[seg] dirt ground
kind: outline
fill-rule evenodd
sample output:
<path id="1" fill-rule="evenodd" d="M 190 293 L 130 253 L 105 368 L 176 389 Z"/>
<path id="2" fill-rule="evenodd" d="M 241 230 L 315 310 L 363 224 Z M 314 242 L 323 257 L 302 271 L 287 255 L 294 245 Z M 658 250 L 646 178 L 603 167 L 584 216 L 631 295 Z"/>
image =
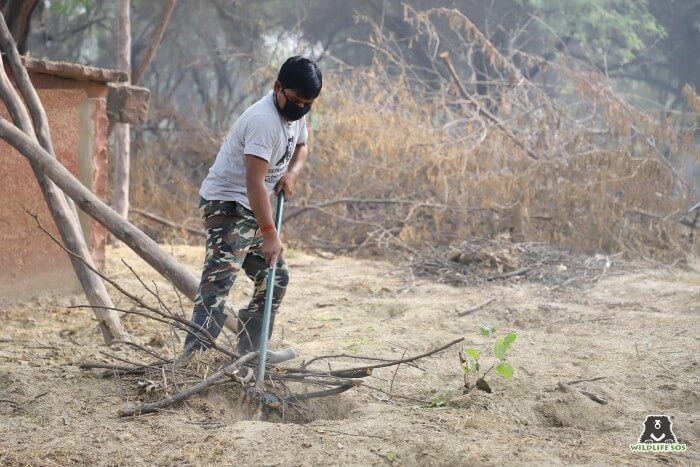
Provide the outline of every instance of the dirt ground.
<path id="1" fill-rule="evenodd" d="M 292 281 L 276 327 L 273 346 L 293 346 L 302 358 L 337 353 L 395 358 L 421 353 L 463 336 L 484 354 L 490 354 L 494 339 L 478 335 L 479 327 L 486 322 L 497 329 L 497 336 L 513 330 L 519 335 L 508 354 L 516 373 L 509 381 L 492 372 L 487 377 L 494 392 L 473 391 L 462 395 L 463 377 L 457 353 L 467 345 L 456 346 L 410 366 L 376 371 L 367 384 L 395 395 L 389 402 L 387 394 L 363 386 L 318 405 L 315 419 L 307 423 L 251 421 L 243 407 L 225 391 L 216 390 L 156 414 L 120 420 L 117 410 L 140 397 L 131 381 L 100 377 L 99 371 L 78 369 L 80 361 L 114 361 L 99 352 L 107 352 L 133 360 L 149 361 L 130 347 L 110 348 L 103 346 L 91 311 L 67 307 L 86 303 L 81 295 L 42 298 L 0 308 L 0 464 L 197 465 L 350 465 L 591 464 L 665 464 L 700 465 L 700 409 L 698 351 L 700 271 L 654 268 L 615 275 L 616 264 L 594 287 L 558 289 L 535 283 L 494 284 L 473 288 L 457 288 L 421 279 L 406 283 L 405 272 L 382 262 L 342 258 L 327 259 L 292 250 L 288 255 Z M 675 434 L 688 448 L 683 454 L 631 453 L 628 445 L 637 441 L 647 414 L 671 414 Z M 156 282 L 167 305 L 178 309 L 178 299 L 166 283 L 125 248 L 109 251 L 108 275 L 134 291 L 139 285 L 118 259 L 123 258 L 145 277 Z M 165 326 L 130 314 L 123 321 L 135 340 L 162 354 L 182 343 Z M 202 253 L 200 247 L 166 247 L 199 274 Z M 240 277 L 232 296 L 236 304 L 244 304 L 252 285 Z M 557 383 L 597 377 L 605 379 L 571 385 L 571 392 L 559 391 Z M 462 318 L 456 313 L 493 298 L 497 300 Z M 355 359 L 331 360 L 334 369 L 359 364 Z M 606 400 L 605 405 L 580 393 L 580 389 Z M 116 304 L 131 306 L 111 289 Z M 183 308 L 189 318 L 189 302 Z"/>

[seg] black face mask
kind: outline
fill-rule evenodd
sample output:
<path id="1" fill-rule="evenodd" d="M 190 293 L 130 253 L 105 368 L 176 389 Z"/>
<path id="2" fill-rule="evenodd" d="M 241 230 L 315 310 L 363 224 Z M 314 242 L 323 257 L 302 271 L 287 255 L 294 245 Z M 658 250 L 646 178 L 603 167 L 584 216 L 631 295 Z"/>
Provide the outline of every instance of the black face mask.
<path id="1" fill-rule="evenodd" d="M 285 97 L 286 101 L 284 106 L 280 108 L 279 104 L 277 103 L 277 99 L 275 99 L 275 103 L 279 111 L 283 117 L 290 121 L 295 121 L 300 119 L 310 111 L 311 107 L 311 103 L 304 105 L 306 106 L 301 107 L 291 102 L 287 96 L 283 87 L 282 92 Z"/>

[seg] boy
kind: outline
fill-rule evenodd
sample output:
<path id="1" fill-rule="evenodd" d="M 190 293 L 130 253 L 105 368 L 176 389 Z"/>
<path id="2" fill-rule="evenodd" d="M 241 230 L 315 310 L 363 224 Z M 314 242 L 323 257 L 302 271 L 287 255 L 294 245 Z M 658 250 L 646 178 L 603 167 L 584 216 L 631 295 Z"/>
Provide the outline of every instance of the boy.
<path id="1" fill-rule="evenodd" d="M 304 116 L 320 93 L 322 86 L 322 74 L 317 64 L 309 59 L 297 56 L 286 59 L 280 70 L 272 91 L 247 109 L 234 123 L 200 189 L 200 210 L 205 224 L 206 240 L 206 255 L 200 283 L 195 299 L 192 321 L 206 329 L 216 339 L 226 319 L 225 304 L 229 292 L 241 268 L 255 284 L 253 296 L 247 308 L 240 310 L 238 316 L 238 354 L 243 355 L 259 348 L 268 266 L 274 260 L 277 265 L 270 328 L 271 336 L 275 316 L 285 293 L 288 282 L 288 273 L 283 256 L 284 248 L 273 223 L 270 196 L 283 190 L 286 198 L 292 197 L 298 176 L 308 156 L 306 141 L 308 135 Z M 189 332 L 184 345 L 185 356 L 207 346 Z"/>

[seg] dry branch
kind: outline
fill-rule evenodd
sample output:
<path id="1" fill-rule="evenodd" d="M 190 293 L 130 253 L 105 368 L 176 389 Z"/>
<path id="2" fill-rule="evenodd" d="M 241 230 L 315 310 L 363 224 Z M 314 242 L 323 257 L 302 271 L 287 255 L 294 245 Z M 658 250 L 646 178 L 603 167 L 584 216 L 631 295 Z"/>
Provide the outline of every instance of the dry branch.
<path id="1" fill-rule="evenodd" d="M 494 297 L 483 302 L 466 310 L 461 311 L 457 313 L 457 316 L 462 317 L 468 315 L 481 309 L 487 306 L 492 303 L 497 299 Z"/>
<path id="2" fill-rule="evenodd" d="M 137 214 L 145 218 L 163 225 L 170 227 L 174 229 L 183 230 L 191 234 L 202 237 L 205 237 L 205 233 L 201 230 L 199 230 L 188 227 L 175 223 L 155 214 L 139 209 L 131 207 L 130 212 Z"/>
<path id="3" fill-rule="evenodd" d="M 482 208 L 455 206 L 451 206 L 446 204 L 434 203 L 430 203 L 412 200 L 394 199 L 370 199 L 348 198 L 339 198 L 325 201 L 311 205 L 306 205 L 298 207 L 284 218 L 285 222 L 309 210 L 321 210 L 321 208 L 339 204 L 360 205 L 372 204 L 381 205 L 408 205 L 414 207 L 418 207 L 460 211 L 465 212 L 484 211 L 491 210 L 498 211 L 498 208 Z"/>
<path id="4" fill-rule="evenodd" d="M 304 367 L 285 369 L 290 373 L 305 373 L 310 376 L 322 376 L 326 375 L 331 376 L 354 377 L 345 375 L 355 372 L 371 371 L 375 369 L 393 366 L 405 363 L 409 363 L 435 354 L 459 343 L 465 340 L 465 338 L 461 337 L 450 342 L 440 347 L 415 356 L 403 359 L 389 361 L 372 365 L 336 370 L 332 370 L 325 372 L 315 372 L 308 370 Z"/>
<path id="5" fill-rule="evenodd" d="M 477 110 L 481 114 L 498 127 L 510 140 L 524 151 L 530 157 L 534 160 L 538 160 L 540 158 L 531 150 L 498 118 L 492 113 L 478 103 L 472 98 L 464 87 L 456 72 L 447 52 L 443 52 L 439 56 L 445 63 L 463 98 L 469 101 Z"/>

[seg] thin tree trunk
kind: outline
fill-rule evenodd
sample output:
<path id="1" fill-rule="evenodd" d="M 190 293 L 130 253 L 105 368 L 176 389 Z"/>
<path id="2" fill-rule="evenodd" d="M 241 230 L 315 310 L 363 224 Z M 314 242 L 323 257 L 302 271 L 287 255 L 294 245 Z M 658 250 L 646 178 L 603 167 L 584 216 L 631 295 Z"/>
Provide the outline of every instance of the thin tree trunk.
<path id="1" fill-rule="evenodd" d="M 31 113 L 31 117 L 17 92 L 11 83 L 0 58 L 0 95 L 15 123 L 35 145 L 44 149 L 46 155 L 56 164 L 60 165 L 55 159 L 46 115 L 36 92 L 20 59 L 15 43 L 1 13 L 0 15 L 0 47 L 6 54 L 16 83 Z M 83 257 L 90 265 L 94 265 L 74 208 L 67 200 L 65 196 L 41 171 L 36 164 L 31 164 L 48 207 L 62 239 L 67 248 Z M 107 345 L 114 340 L 128 340 L 128 335 L 121 324 L 117 312 L 109 309 L 113 304 L 101 279 L 81 262 L 74 258 L 70 257 L 73 267 L 90 304 L 97 307 L 94 311 L 104 338 Z"/>
<path id="2" fill-rule="evenodd" d="M 126 219 L 128 217 L 129 203 L 130 157 L 130 137 L 128 124 L 119 123 L 115 125 L 115 155 L 114 159 L 115 163 L 113 193 L 113 203 L 115 211 Z M 130 0 L 117 0 L 117 68 L 126 72 L 131 76 L 131 35 L 129 11 L 130 7 Z"/>
<path id="3" fill-rule="evenodd" d="M 147 68 L 153 59 L 157 50 L 176 4 L 177 0 L 169 0 L 167 5 L 165 7 L 160 21 L 152 36 L 150 44 L 141 61 L 137 70 L 133 75 L 132 84 L 134 85 L 138 85 L 143 77 Z"/>
<path id="4" fill-rule="evenodd" d="M 26 157 L 33 163 L 62 190 L 75 201 L 82 210 L 105 227 L 116 237 L 127 245 L 162 275 L 171 281 L 176 288 L 193 301 L 199 282 L 197 278 L 184 267 L 161 249 L 158 244 L 136 227 L 119 215 L 88 189 L 63 166 L 54 159 L 34 141 L 6 120 L 0 117 L 0 138 L 6 141 Z"/>
<path id="5" fill-rule="evenodd" d="M 169 2 L 165 7 L 160 21 L 151 38 L 151 41 L 147 50 L 137 70 L 131 80 L 131 85 L 138 85 L 143 77 L 146 70 L 152 61 L 163 36 L 165 30 L 175 7 L 177 0 L 169 0 Z M 108 138 L 112 135 L 116 128 L 119 124 L 109 121 L 107 133 Z"/>

